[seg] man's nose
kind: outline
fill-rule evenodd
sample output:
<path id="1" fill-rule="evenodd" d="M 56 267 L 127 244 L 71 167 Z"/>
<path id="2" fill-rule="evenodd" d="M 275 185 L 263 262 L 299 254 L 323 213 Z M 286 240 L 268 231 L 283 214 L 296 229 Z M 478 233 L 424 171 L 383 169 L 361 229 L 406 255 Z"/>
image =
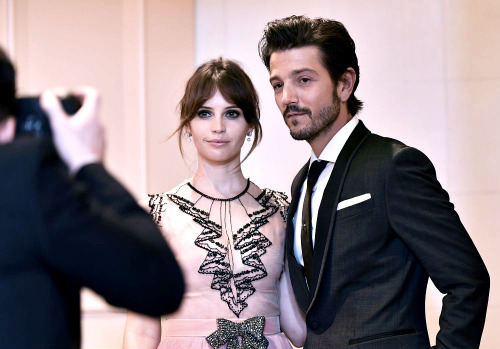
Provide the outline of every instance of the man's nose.
<path id="1" fill-rule="evenodd" d="M 293 86 L 293 85 L 288 84 L 283 86 L 283 90 L 282 94 L 281 99 L 282 104 L 286 106 L 290 104 L 293 104 L 298 103 L 298 99 L 296 90 Z"/>

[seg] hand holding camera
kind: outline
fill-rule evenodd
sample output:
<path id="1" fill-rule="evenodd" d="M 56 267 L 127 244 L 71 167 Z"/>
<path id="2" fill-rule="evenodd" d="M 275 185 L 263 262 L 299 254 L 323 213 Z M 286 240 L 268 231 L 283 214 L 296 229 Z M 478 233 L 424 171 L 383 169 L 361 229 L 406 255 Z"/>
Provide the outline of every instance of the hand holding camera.
<path id="1" fill-rule="evenodd" d="M 52 131 L 54 145 L 61 158 L 69 168 L 70 173 L 75 174 L 82 167 L 88 164 L 102 161 L 105 146 L 104 133 L 104 129 L 98 118 L 100 110 L 100 96 L 96 89 L 89 87 L 81 87 L 72 91 L 72 94 L 82 101 L 82 106 L 71 118 L 64 110 L 60 100 L 56 95 L 57 90 L 49 90 L 43 93 L 40 98 L 40 105 L 47 115 L 49 120 Z"/>

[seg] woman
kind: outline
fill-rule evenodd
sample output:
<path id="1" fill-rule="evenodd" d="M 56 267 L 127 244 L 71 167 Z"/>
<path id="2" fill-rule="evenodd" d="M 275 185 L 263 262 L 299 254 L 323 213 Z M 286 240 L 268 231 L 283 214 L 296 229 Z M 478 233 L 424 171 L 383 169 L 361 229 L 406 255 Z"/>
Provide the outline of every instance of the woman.
<path id="1" fill-rule="evenodd" d="M 303 346 L 306 331 L 304 317 L 295 301 L 284 262 L 284 251 L 286 195 L 267 189 L 262 190 L 243 176 L 240 165 L 241 148 L 245 141 L 253 141 L 250 153 L 258 145 L 262 134 L 257 93 L 247 75 L 236 63 L 221 58 L 207 62 L 199 67 L 188 82 L 180 106 L 179 145 L 182 153 L 182 136 L 196 147 L 198 165 L 194 176 L 167 193 L 150 195 L 148 202 L 153 219 L 162 229 L 179 262 L 185 278 L 186 290 L 182 306 L 166 319 L 163 331 L 160 320 L 128 313 L 123 348 L 161 348 L 165 349 L 218 348 L 292 348 L 281 331 L 282 329 L 295 346 Z"/>

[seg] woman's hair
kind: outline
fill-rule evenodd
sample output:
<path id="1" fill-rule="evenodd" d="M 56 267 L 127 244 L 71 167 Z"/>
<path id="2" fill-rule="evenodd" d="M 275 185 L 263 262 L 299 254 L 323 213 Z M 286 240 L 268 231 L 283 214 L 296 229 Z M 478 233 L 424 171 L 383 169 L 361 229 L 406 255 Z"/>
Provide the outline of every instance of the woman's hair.
<path id="1" fill-rule="evenodd" d="M 246 122 L 254 128 L 254 138 L 253 143 L 249 152 L 245 157 L 243 161 L 249 156 L 259 143 L 262 137 L 262 128 L 260 122 L 260 112 L 258 95 L 250 79 L 240 66 L 232 60 L 218 58 L 206 62 L 199 67 L 187 82 L 184 95 L 179 104 L 180 110 L 180 123 L 177 129 L 179 146 L 182 155 L 183 154 L 182 143 L 183 130 L 197 114 L 202 105 L 215 94 L 218 89 L 226 101 L 235 105 L 242 110 Z"/>

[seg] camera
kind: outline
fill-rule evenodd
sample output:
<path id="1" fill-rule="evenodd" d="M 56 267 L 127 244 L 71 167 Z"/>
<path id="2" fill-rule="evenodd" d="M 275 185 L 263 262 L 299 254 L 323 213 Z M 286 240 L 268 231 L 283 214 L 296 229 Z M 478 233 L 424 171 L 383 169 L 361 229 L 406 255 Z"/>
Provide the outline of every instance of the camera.
<path id="1" fill-rule="evenodd" d="M 39 138 L 52 139 L 52 133 L 49 121 L 47 116 L 41 107 L 39 97 L 22 97 L 17 99 L 16 112 L 16 117 L 17 121 L 16 126 L 16 137 L 23 135 L 30 135 Z M 70 94 L 60 99 L 64 111 L 69 115 L 74 115 L 80 108 L 82 104 L 79 98 Z"/>

